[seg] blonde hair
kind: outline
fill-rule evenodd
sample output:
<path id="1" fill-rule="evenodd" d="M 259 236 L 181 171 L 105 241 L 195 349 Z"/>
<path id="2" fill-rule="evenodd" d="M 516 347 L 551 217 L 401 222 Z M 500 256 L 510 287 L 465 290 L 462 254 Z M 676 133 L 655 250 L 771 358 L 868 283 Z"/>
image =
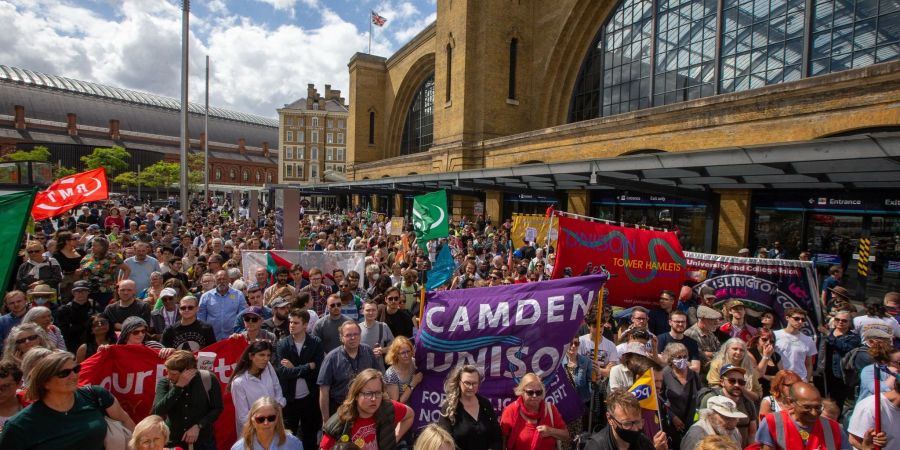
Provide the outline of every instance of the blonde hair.
<path id="1" fill-rule="evenodd" d="M 460 385 L 461 383 L 461 378 L 464 373 L 473 373 L 479 376 L 479 384 L 483 377 L 480 371 L 473 365 L 459 365 L 451 371 L 444 383 L 444 390 L 446 395 L 441 414 L 442 416 L 447 418 L 451 424 L 455 424 L 455 415 L 461 393 Z"/>
<path id="2" fill-rule="evenodd" d="M 540 378 L 535 373 L 529 372 L 522 377 L 519 383 L 516 387 L 514 391 L 516 396 L 523 396 L 527 385 L 536 382 L 542 385 L 543 390 L 543 384 Z"/>
<path id="3" fill-rule="evenodd" d="M 450 450 L 456 447 L 453 437 L 446 430 L 433 423 L 425 427 L 417 439 L 414 446 L 414 450 L 438 450 L 445 445 L 449 445 Z"/>
<path id="4" fill-rule="evenodd" d="M 350 384 L 346 398 L 338 408 L 337 413 L 341 421 L 346 422 L 353 422 L 359 415 L 356 403 L 357 398 L 360 394 L 367 383 L 377 378 L 381 384 L 382 396 L 382 401 L 389 398 L 385 392 L 385 387 L 382 373 L 375 369 L 370 368 L 362 371 L 354 378 Z"/>
<path id="5" fill-rule="evenodd" d="M 256 435 L 256 430 L 253 424 L 255 414 L 261 409 L 268 406 L 274 408 L 276 417 L 274 434 L 279 446 L 283 445 L 287 439 L 282 416 L 282 410 L 281 406 L 276 400 L 267 396 L 257 399 L 251 406 L 242 430 L 241 437 L 245 449 L 250 449 L 254 448 L 254 442 Z"/>
<path id="6" fill-rule="evenodd" d="M 46 384 L 59 372 L 64 364 L 69 361 L 75 362 L 75 356 L 68 352 L 59 351 L 51 353 L 37 362 L 35 366 L 31 371 L 27 387 L 27 399 L 34 401 L 42 400 L 47 393 Z"/>
<path id="7" fill-rule="evenodd" d="M 699 442 L 695 448 L 695 450 L 741 450 L 732 440 L 727 437 L 718 435 L 708 435 Z"/>
<path id="8" fill-rule="evenodd" d="M 39 346 L 51 349 L 55 349 L 54 345 L 50 343 L 46 333 L 41 327 L 34 323 L 23 323 L 13 327 L 6 339 L 4 345 L 3 356 L 3 360 L 12 361 L 19 365 L 21 364 L 24 355 L 18 351 L 16 341 L 20 335 L 26 332 L 32 332 L 38 336 L 38 344 L 34 348 Z"/>
<path id="9" fill-rule="evenodd" d="M 27 384 L 30 372 L 39 361 L 51 353 L 58 350 L 53 350 L 43 347 L 34 347 L 27 352 L 22 358 L 20 369 L 22 370 L 24 383 Z"/>
<path id="10" fill-rule="evenodd" d="M 389 365 L 394 365 L 397 360 L 400 351 L 404 346 L 408 348 L 411 353 L 414 349 L 412 342 L 407 338 L 403 336 L 396 336 L 392 342 L 385 357 L 385 362 Z"/>
<path id="11" fill-rule="evenodd" d="M 164 441 L 168 442 L 170 434 L 170 431 L 163 418 L 157 415 L 149 415 L 139 422 L 135 427 L 131 438 L 129 442 L 129 448 L 134 449 L 138 449 L 140 445 L 140 440 L 146 432 L 147 433 L 156 430 L 160 431 L 163 436 Z"/>

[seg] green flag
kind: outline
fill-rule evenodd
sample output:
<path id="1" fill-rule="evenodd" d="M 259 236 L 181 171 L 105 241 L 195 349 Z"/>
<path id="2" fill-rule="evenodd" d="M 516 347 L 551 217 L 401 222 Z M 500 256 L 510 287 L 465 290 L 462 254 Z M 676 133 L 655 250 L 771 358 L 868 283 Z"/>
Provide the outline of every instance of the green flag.
<path id="1" fill-rule="evenodd" d="M 414 230 L 420 246 L 423 246 L 429 240 L 448 237 L 449 233 L 449 220 L 446 191 L 440 190 L 423 195 L 414 197 L 413 212 L 413 216 L 412 221 L 414 226 Z"/>
<path id="2" fill-rule="evenodd" d="M 6 294 L 5 288 L 8 284 L 9 278 L 19 261 L 18 253 L 26 225 L 31 216 L 31 211 L 36 192 L 35 190 L 0 195 L 0 223 L 6 224 L 0 230 L 0 280 L 2 284 L 0 288 L 0 299 Z"/>

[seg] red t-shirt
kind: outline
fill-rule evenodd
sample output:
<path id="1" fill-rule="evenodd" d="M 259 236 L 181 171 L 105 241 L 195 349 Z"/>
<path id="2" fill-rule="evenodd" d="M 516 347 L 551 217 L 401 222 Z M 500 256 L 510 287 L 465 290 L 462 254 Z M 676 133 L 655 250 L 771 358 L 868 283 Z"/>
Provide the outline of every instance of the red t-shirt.
<path id="1" fill-rule="evenodd" d="M 526 420 L 520 417 L 518 408 L 514 401 L 504 409 L 501 416 L 500 424 L 502 433 L 508 437 L 506 448 L 508 450 L 522 450 L 531 449 L 534 436 L 537 431 L 538 424 L 533 424 Z M 548 408 L 547 412 L 548 416 L 546 420 L 542 419 L 540 424 L 548 425 L 558 429 L 565 429 L 566 425 L 563 418 L 553 404 L 547 403 Z M 552 437 L 539 438 L 535 450 L 556 450 L 556 439 Z M 549 419 L 552 414 L 552 421 Z"/>
<path id="2" fill-rule="evenodd" d="M 374 416 L 368 418 L 355 420 L 351 429 L 349 437 L 349 442 L 355 443 L 361 450 L 378 450 L 377 435 L 377 430 Z M 406 405 L 392 400 L 394 411 L 394 425 L 402 421 L 406 413 Z M 337 442 L 340 436 L 334 437 L 324 433 L 319 448 L 326 450 L 330 450 Z"/>

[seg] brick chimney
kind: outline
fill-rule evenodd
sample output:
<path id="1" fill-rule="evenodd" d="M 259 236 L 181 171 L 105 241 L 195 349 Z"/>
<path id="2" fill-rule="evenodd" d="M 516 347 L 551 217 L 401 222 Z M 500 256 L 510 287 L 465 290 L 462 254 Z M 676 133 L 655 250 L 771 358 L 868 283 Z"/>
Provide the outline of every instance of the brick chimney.
<path id="1" fill-rule="evenodd" d="M 245 145 L 246 143 L 245 138 L 239 138 L 238 142 L 239 150 L 240 155 L 244 155 L 246 151 L 246 147 Z"/>
<path id="2" fill-rule="evenodd" d="M 16 129 L 22 129 L 22 130 L 26 129 L 25 116 L 25 109 L 23 105 L 14 105 L 14 123 Z"/>
<path id="3" fill-rule="evenodd" d="M 270 154 L 269 145 L 267 141 L 264 141 L 262 144 L 262 148 L 263 156 L 267 158 L 268 158 Z"/>
<path id="4" fill-rule="evenodd" d="M 110 119 L 109 124 L 109 135 L 110 139 L 116 141 L 120 140 L 120 121 L 117 119 Z"/>
<path id="5" fill-rule="evenodd" d="M 78 136 L 77 123 L 77 117 L 75 113 L 67 113 L 67 131 L 68 135 L 73 136 Z"/>

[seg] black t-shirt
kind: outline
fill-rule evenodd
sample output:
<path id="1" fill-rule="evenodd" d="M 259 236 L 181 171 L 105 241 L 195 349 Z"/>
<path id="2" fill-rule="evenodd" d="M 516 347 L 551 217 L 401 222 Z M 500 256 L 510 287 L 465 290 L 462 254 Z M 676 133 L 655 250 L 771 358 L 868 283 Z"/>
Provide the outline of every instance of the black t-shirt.
<path id="1" fill-rule="evenodd" d="M 165 330 L 162 337 L 162 345 L 167 348 L 171 348 L 187 350 L 195 352 L 216 342 L 214 331 L 211 326 L 199 320 L 196 320 L 189 325 L 184 325 L 179 323 Z"/>
<path id="2" fill-rule="evenodd" d="M 150 309 L 148 305 L 142 301 L 135 299 L 132 304 L 126 307 L 120 306 L 119 302 L 112 303 L 106 306 L 104 313 L 109 319 L 112 325 L 119 324 L 121 325 L 127 317 L 135 316 L 139 317 L 145 321 L 149 327 L 150 319 Z"/>
<path id="3" fill-rule="evenodd" d="M 4 424 L 4 432 L 0 435 L 0 448 L 7 450 L 56 450 L 60 449 L 103 450 L 107 427 L 104 410 L 114 404 L 114 398 L 107 390 L 99 386 L 85 386 L 77 389 L 74 394 L 75 401 L 69 412 L 59 412 L 46 406 L 43 402 L 39 401 L 27 407 Z"/>
<path id="4" fill-rule="evenodd" d="M 689 360 L 701 360 L 698 342 L 696 342 L 693 338 L 683 335 L 681 339 L 676 339 L 669 333 L 663 333 L 657 336 L 658 342 L 658 352 L 662 353 L 667 345 L 670 343 L 679 343 L 684 345 L 688 349 Z"/>
<path id="5" fill-rule="evenodd" d="M 409 338 L 413 338 L 413 321 L 411 313 L 407 310 L 403 309 L 399 309 L 396 313 L 392 314 L 388 313 L 386 309 L 384 312 L 384 323 L 386 323 L 395 337 L 398 336 L 403 336 Z"/>

